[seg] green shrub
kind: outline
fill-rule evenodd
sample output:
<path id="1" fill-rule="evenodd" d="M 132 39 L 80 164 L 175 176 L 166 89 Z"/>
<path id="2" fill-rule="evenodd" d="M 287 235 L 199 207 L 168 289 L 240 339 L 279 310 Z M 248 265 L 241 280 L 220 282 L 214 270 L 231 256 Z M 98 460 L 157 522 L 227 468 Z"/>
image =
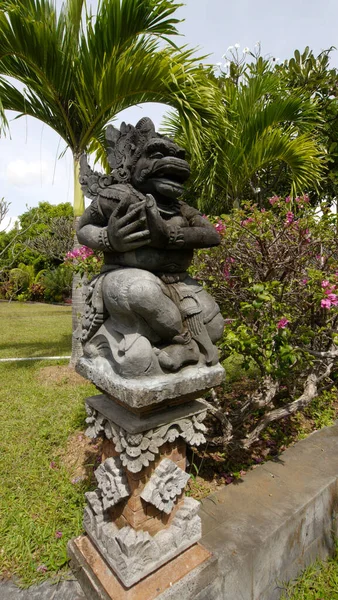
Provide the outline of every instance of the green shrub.
<path id="1" fill-rule="evenodd" d="M 224 357 L 240 355 L 243 368 L 250 369 L 254 363 L 259 374 L 256 388 L 238 405 L 231 408 L 229 416 L 223 423 L 229 442 L 248 447 L 257 440 L 261 432 L 270 423 L 304 408 L 319 394 L 322 388 L 333 385 L 332 375 L 338 356 L 338 247 L 336 231 L 336 218 L 325 210 L 320 214 L 310 206 L 308 197 L 282 199 L 276 196 L 270 199 L 271 209 L 265 210 L 249 204 L 217 219 L 215 225 L 222 238 L 220 246 L 208 251 L 202 250 L 197 255 L 194 264 L 195 275 L 204 281 L 220 305 L 225 318 L 225 327 L 221 347 Z"/>
<path id="2" fill-rule="evenodd" d="M 48 302 L 63 302 L 71 297 L 72 283 L 72 275 L 71 271 L 62 265 L 55 269 L 48 271 L 44 274 L 41 282 L 44 288 L 44 299 Z"/>

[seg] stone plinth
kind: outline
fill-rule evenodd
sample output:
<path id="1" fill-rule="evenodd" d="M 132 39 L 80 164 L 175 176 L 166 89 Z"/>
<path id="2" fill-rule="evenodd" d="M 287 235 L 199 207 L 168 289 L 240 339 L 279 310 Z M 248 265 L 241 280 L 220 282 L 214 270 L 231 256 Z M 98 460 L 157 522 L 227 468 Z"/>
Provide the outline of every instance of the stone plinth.
<path id="1" fill-rule="evenodd" d="M 68 551 L 71 561 L 71 566 L 89 600 L 153 600 L 161 596 L 166 590 L 170 590 L 173 585 L 181 580 L 188 574 L 197 569 L 205 566 L 209 570 L 215 571 L 215 562 L 208 551 L 198 544 L 196 544 L 133 586 L 128 589 L 122 584 L 104 560 L 88 537 L 82 536 L 71 541 L 68 546 Z"/>
<path id="2" fill-rule="evenodd" d="M 86 402 L 88 430 L 86 434 L 92 437 L 105 436 L 103 461 L 96 471 L 97 489 L 86 494 L 87 502 L 84 515 L 84 527 L 95 548 L 127 589 L 198 542 L 201 536 L 201 522 L 198 515 L 199 503 L 193 499 L 184 497 L 184 489 L 189 478 L 185 471 L 186 461 L 186 441 L 196 446 L 205 441 L 203 420 L 206 414 L 205 404 L 196 400 L 157 412 L 134 414 L 104 395 L 89 397 Z"/>
<path id="3" fill-rule="evenodd" d="M 99 356 L 94 358 L 81 357 L 76 366 L 76 371 L 81 375 L 92 382 L 98 389 L 102 390 L 111 398 L 136 411 L 146 410 L 154 405 L 173 402 L 188 402 L 197 398 L 211 388 L 221 384 L 224 379 L 224 368 L 219 364 L 212 366 L 198 365 L 186 367 L 175 373 L 129 379 L 123 378 L 107 367 L 107 362 L 105 358 Z"/>

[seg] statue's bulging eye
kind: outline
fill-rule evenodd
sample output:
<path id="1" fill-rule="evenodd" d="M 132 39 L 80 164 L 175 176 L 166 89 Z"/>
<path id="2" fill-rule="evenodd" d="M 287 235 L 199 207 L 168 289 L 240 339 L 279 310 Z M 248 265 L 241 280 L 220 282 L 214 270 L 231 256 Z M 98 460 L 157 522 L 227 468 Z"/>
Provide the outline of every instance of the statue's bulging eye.
<path id="1" fill-rule="evenodd" d="M 160 159 L 164 157 L 164 154 L 160 152 L 154 152 L 156 153 L 152 153 L 149 158 L 152 159 Z"/>

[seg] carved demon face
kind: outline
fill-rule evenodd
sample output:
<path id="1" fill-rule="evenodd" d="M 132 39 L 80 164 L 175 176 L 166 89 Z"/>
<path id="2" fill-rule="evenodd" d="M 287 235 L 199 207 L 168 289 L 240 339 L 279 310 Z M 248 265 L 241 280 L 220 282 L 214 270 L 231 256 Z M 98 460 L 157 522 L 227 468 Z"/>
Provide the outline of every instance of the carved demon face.
<path id="1" fill-rule="evenodd" d="M 154 125 L 150 118 L 144 117 L 134 126 L 123 123 L 119 131 L 111 125 L 107 127 L 106 134 L 108 150 L 107 159 L 112 170 L 111 175 L 114 181 L 120 183 L 130 183 L 137 189 L 143 193 L 150 193 L 163 200 L 179 198 L 183 191 L 183 183 L 188 179 L 190 172 L 189 166 L 184 157 L 184 150 L 168 138 L 156 133 Z"/>
<path id="2" fill-rule="evenodd" d="M 134 167 L 132 173 L 131 181 L 133 186 L 144 193 L 152 193 L 155 197 L 159 195 L 163 198 L 177 199 L 183 192 L 183 184 L 188 178 L 190 174 L 190 167 L 184 157 L 184 150 L 180 148 L 173 142 L 167 138 L 161 137 L 153 137 L 148 141 L 144 147 L 141 155 Z"/>

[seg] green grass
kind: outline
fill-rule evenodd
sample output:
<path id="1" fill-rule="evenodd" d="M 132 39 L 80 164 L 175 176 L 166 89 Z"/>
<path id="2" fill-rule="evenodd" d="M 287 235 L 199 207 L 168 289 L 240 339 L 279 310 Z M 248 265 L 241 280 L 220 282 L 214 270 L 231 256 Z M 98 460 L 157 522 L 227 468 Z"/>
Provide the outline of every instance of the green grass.
<path id="1" fill-rule="evenodd" d="M 15 302 L 0 302 L 0 321 L 2 325 L 0 336 L 0 358 L 47 356 L 62 356 L 70 354 L 71 344 L 71 306 L 40 304 L 31 304 Z"/>
<path id="2" fill-rule="evenodd" d="M 281 600 L 338 600 L 338 563 L 337 557 L 322 563 L 319 562 L 305 570 L 295 583 L 288 585 L 286 594 L 281 597 Z"/>
<path id="3" fill-rule="evenodd" d="M 7 575 L 16 575 L 24 586 L 54 574 L 67 564 L 66 547 L 67 541 L 81 532 L 85 492 L 90 482 L 86 480 L 72 484 L 72 475 L 63 462 L 62 457 L 70 435 L 85 428 L 84 398 L 96 392 L 89 383 L 74 384 L 71 377 L 54 378 L 46 377 L 44 368 L 50 366 L 53 371 L 60 365 L 67 365 L 67 361 L 35 361 L 0 364 L 0 417 L 1 425 L 0 448 L 0 573 Z M 0 336 L 2 356 L 70 354 L 70 308 L 56 306 L 8 304 L 0 303 L 3 327 Z"/>

